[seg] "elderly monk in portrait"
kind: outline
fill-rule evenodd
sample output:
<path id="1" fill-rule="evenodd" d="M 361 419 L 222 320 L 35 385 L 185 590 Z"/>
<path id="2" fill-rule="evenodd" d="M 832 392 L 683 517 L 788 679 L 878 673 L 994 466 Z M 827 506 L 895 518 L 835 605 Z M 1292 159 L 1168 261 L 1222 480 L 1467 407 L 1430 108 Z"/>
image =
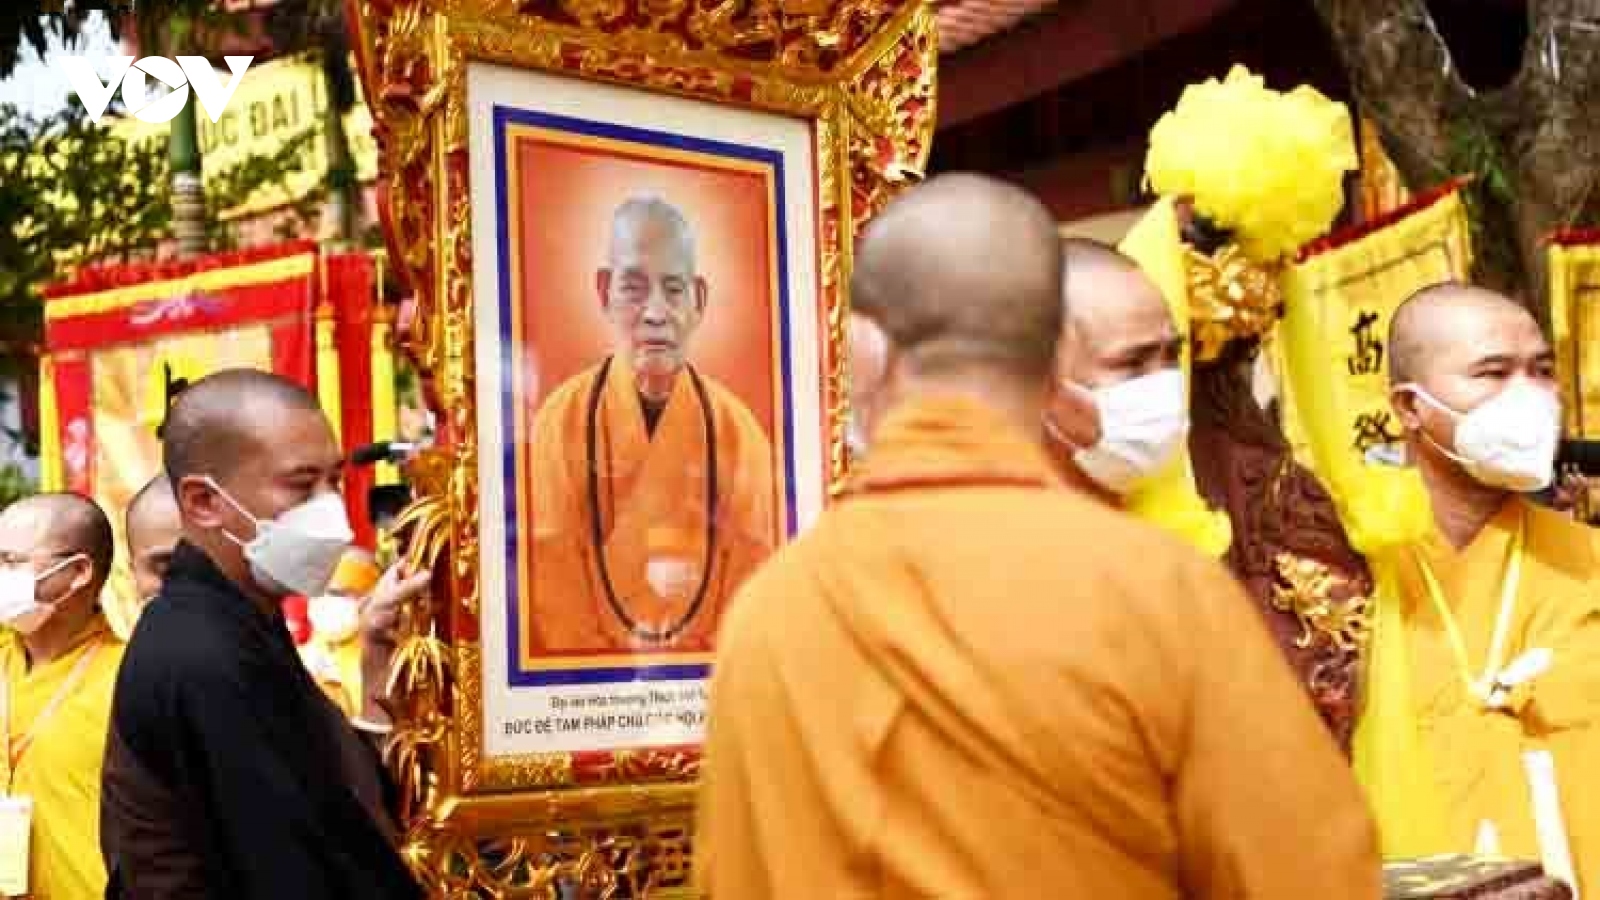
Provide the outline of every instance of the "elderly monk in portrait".
<path id="1" fill-rule="evenodd" d="M 1245 597 L 1218 562 L 1063 483 L 1044 446 L 1042 418 L 1053 385 L 1062 319 L 1062 253 L 1049 211 L 1016 187 L 976 176 L 944 175 L 909 190 L 873 219 L 858 246 L 850 300 L 890 348 L 870 387 L 868 451 L 851 473 L 843 496 L 742 586 L 723 626 L 713 679 L 694 857 L 698 886 L 710 900 L 877 900 L 1283 898 L 1377 899 L 1380 868 L 1373 831 L 1356 782 Z"/>
<path id="2" fill-rule="evenodd" d="M 750 302 L 750 298 L 718 297 L 697 270 L 695 236 L 678 208 L 654 196 L 626 200 L 613 215 L 607 258 L 596 274 L 595 289 L 616 341 L 612 354 L 553 390 L 532 423 L 532 597 L 521 599 L 534 653 L 709 651 L 724 600 L 775 545 L 773 448 L 757 419 L 737 396 L 690 363 L 691 340 L 707 315 L 716 315 L 718 303 Z"/>
<path id="3" fill-rule="evenodd" d="M 1550 485 L 1561 420 L 1554 355 L 1532 314 L 1504 296 L 1475 287 L 1446 283 L 1420 291 L 1398 309 L 1391 323 L 1393 404 L 1406 430 L 1408 458 L 1421 474 L 1431 499 L 1436 531 L 1395 559 L 1404 603 L 1387 618 L 1380 612 L 1370 651 L 1371 681 L 1358 735 L 1357 767 L 1373 798 L 1387 856 L 1473 851 L 1543 861 L 1552 876 L 1575 875 L 1582 895 L 1600 893 L 1600 539 L 1595 531 L 1525 496 Z"/>

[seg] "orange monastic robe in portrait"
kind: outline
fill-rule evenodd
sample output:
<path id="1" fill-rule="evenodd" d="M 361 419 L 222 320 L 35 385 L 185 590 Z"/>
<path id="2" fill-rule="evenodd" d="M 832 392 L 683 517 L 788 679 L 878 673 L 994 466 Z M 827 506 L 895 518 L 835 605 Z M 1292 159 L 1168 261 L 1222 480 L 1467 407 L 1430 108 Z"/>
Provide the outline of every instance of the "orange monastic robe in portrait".
<path id="1" fill-rule="evenodd" d="M 532 598 L 522 598 L 530 648 L 535 655 L 663 649 L 709 651 L 724 603 L 734 588 L 772 551 L 778 533 L 772 444 L 751 411 L 731 391 L 690 367 L 681 373 L 651 433 L 631 369 L 615 356 L 556 388 L 534 419 L 531 473 L 533 547 Z"/>
<path id="2" fill-rule="evenodd" d="M 1221 566 L 1148 526 L 1061 487 L 1041 447 L 983 406 L 960 398 L 904 406 L 885 421 L 843 499 L 825 511 L 814 528 L 781 551 L 740 590 L 723 625 L 714 675 L 695 857 L 699 886 L 714 900 L 1085 898 L 1329 898 L 1376 900 L 1381 870 L 1373 829 L 1352 774 L 1248 602 Z"/>

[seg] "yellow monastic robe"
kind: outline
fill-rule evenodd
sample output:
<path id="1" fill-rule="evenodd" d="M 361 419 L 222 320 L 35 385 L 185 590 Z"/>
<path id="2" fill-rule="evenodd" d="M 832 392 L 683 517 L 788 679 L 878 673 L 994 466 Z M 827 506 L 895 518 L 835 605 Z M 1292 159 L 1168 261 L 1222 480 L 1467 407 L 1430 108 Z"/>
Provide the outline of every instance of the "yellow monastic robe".
<path id="1" fill-rule="evenodd" d="M 778 536 L 772 444 L 750 410 L 728 389 L 689 368 L 680 373 L 652 434 L 649 430 L 633 374 L 621 358 L 614 358 L 569 380 L 550 395 L 534 418 L 530 481 L 532 497 L 532 596 L 521 598 L 529 648 L 534 655 L 567 655 L 660 649 L 709 651 L 724 602 L 734 588 L 769 554 Z"/>
<path id="2" fill-rule="evenodd" d="M 739 591 L 724 622 L 714 674 L 695 856 L 699 886 L 713 900 L 1083 898 L 1281 898 L 1317 896 L 1372 900 L 1381 894 L 1376 840 L 1356 782 L 1256 614 L 1222 566 L 1164 533 L 1062 487 L 1041 447 L 984 406 L 954 397 L 909 404 L 889 415 L 843 497 L 804 536 L 786 546 Z"/>
<path id="3" fill-rule="evenodd" d="M 1537 647 L 1553 651 L 1551 669 L 1510 694 L 1508 711 L 1492 711 L 1468 694 L 1448 633 L 1431 599 L 1415 556 L 1402 555 L 1400 566 L 1409 679 L 1423 758 L 1436 774 L 1429 785 L 1441 815 L 1435 847 L 1414 849 L 1437 852 L 1473 850 L 1482 822 L 1492 822 L 1503 855 L 1527 859 L 1541 858 L 1522 755 L 1525 749 L 1548 749 L 1554 758 L 1562 810 L 1581 891 L 1600 891 L 1600 571 L 1597 561 L 1597 532 L 1565 516 L 1518 498 L 1509 501 L 1468 546 L 1457 552 L 1437 533 L 1420 547 L 1460 628 L 1473 678 L 1482 675 L 1499 611 L 1511 547 L 1520 521 L 1526 528 L 1520 585 L 1502 665 Z"/>
<path id="4" fill-rule="evenodd" d="M 56 711 L 39 727 L 12 774 L 11 793 L 31 797 L 34 803 L 30 871 L 31 900 L 89 900 L 103 896 L 106 880 L 99 842 L 99 813 L 101 773 L 113 691 L 124 647 L 102 618 L 95 621 L 71 652 L 29 671 L 21 638 L 8 630 L 0 640 L 0 666 L 10 702 L 10 741 L 16 748 L 86 653 L 94 653 L 77 681 Z"/>

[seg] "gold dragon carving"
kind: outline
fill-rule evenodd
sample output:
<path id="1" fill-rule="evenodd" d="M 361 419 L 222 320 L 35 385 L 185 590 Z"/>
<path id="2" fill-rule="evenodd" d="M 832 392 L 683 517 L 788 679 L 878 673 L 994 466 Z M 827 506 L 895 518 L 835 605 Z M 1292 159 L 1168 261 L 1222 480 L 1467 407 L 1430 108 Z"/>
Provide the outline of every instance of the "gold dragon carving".
<path id="1" fill-rule="evenodd" d="M 435 572 L 433 596 L 404 611 L 390 684 L 397 727 L 386 757 L 400 784 L 407 827 L 405 856 L 431 896 L 515 898 L 688 897 L 694 784 L 699 754 L 680 751 L 616 753 L 597 763 L 568 753 L 490 759 L 482 750 L 478 489 L 466 72 L 469 59 L 493 62 L 808 118 L 814 125 L 817 183 L 828 479 L 834 487 L 845 478 L 845 290 L 854 236 L 897 190 L 921 178 L 934 129 L 937 44 L 933 10 L 904 0 L 347 0 L 381 157 L 379 188 L 391 258 L 413 295 L 397 328 L 401 347 L 415 361 L 439 424 L 440 444 L 412 462 L 407 471 L 418 499 L 395 524 L 407 533 L 407 564 Z"/>
<path id="2" fill-rule="evenodd" d="M 1295 615 L 1303 630 L 1295 645 L 1303 649 L 1309 647 L 1321 636 L 1343 651 L 1358 651 L 1365 643 L 1371 627 L 1370 597 L 1355 593 L 1349 580 L 1335 573 L 1325 565 L 1315 560 L 1288 554 L 1279 554 L 1275 560 L 1278 583 L 1273 586 L 1272 606 Z"/>

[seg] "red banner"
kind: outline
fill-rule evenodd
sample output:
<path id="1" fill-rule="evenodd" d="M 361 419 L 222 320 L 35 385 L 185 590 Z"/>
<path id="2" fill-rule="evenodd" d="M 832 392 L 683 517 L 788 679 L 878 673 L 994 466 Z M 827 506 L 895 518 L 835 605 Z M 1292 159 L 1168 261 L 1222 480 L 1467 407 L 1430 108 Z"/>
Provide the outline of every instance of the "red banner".
<path id="1" fill-rule="evenodd" d="M 45 487 L 75 490 L 95 498 L 108 513 L 120 545 L 127 500 L 161 470 L 161 452 L 156 432 L 172 397 L 183 385 L 220 369 L 242 367 L 270 370 L 316 391 L 315 313 L 322 298 L 324 262 L 313 244 L 295 243 L 267 249 L 213 256 L 183 263 L 139 264 L 94 269 L 46 292 L 46 342 L 52 376 L 40 389 L 53 392 L 56 425 L 41 452 L 61 459 L 59 482 Z M 131 627 L 135 611 L 125 552 L 120 554 L 105 603 L 109 618 L 121 634 Z M 345 396 L 358 407 L 371 386 L 363 390 L 348 389 Z M 361 508 L 351 510 L 354 521 L 365 521 L 365 491 L 360 492 Z"/>

